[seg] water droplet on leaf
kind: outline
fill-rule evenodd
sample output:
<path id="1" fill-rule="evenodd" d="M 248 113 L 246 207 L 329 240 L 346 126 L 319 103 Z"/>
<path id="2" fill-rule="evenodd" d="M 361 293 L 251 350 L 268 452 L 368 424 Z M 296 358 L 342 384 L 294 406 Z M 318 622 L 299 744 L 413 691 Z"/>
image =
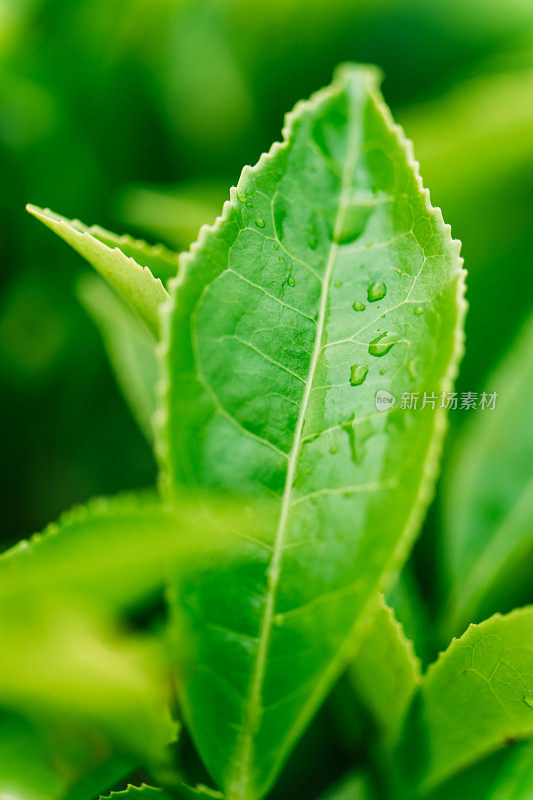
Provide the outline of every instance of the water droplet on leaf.
<path id="1" fill-rule="evenodd" d="M 334 282 L 334 283 L 335 288 L 341 288 L 343 284 L 341 283 L 343 282 L 338 280 Z"/>
<path id="2" fill-rule="evenodd" d="M 293 287 L 297 284 L 296 283 L 295 279 L 292 274 L 288 276 L 288 281 L 289 286 Z"/>
<path id="3" fill-rule="evenodd" d="M 424 310 L 422 306 L 416 306 L 414 309 L 414 314 L 418 316 L 423 314 L 424 312 Z"/>
<path id="4" fill-rule="evenodd" d="M 366 305 L 360 301 L 355 301 L 353 304 L 353 309 L 356 311 L 362 311 L 366 309 Z"/>
<path id="5" fill-rule="evenodd" d="M 264 228 L 265 227 L 265 223 L 263 219 L 261 218 L 257 218 L 255 221 L 256 226 L 260 228 Z"/>
<path id="6" fill-rule="evenodd" d="M 384 355 L 389 352 L 392 347 L 397 343 L 398 339 L 396 334 L 385 331 L 370 342 L 368 351 L 371 355 L 379 357 Z"/>
<path id="7" fill-rule="evenodd" d="M 368 370 L 368 365 L 364 364 L 355 364 L 350 367 L 350 384 L 353 386 L 357 386 L 361 385 L 364 381 L 366 377 Z"/>
<path id="8" fill-rule="evenodd" d="M 385 285 L 382 281 L 378 281 L 371 284 L 368 288 L 367 294 L 369 302 L 374 302 L 383 298 L 386 294 L 387 289 Z"/>

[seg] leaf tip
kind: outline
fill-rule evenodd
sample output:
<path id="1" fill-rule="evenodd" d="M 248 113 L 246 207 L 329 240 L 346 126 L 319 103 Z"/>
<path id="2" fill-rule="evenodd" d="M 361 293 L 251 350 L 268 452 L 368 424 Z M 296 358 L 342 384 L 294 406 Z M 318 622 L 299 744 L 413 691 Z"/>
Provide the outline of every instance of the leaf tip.
<path id="1" fill-rule="evenodd" d="M 44 210 L 33 204 L 29 203 L 25 205 L 25 209 L 28 213 L 37 218 L 41 218 L 44 214 Z"/>
<path id="2" fill-rule="evenodd" d="M 364 83 L 372 89 L 378 89 L 384 78 L 384 72 L 377 66 L 373 64 L 350 62 L 343 62 L 337 66 L 334 72 L 334 81 L 338 80 L 346 84 L 351 81 Z"/>

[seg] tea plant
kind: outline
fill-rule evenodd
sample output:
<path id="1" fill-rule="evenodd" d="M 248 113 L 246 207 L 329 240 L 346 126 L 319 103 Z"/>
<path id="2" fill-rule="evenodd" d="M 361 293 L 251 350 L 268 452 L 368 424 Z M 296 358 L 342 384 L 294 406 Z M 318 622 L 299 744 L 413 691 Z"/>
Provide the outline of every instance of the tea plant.
<path id="1" fill-rule="evenodd" d="M 352 728 L 354 770 L 327 797 L 453 798 L 466 785 L 469 797 L 525 799 L 533 788 L 533 750 L 516 742 L 533 735 L 533 609 L 525 607 L 471 626 L 426 669 L 417 655 L 439 638 L 424 621 L 416 584 L 403 569 L 433 493 L 446 423 L 446 408 L 437 400 L 451 392 L 463 346 L 464 276 L 458 246 L 421 182 L 411 149 L 381 98 L 375 69 L 345 65 L 330 86 L 298 105 L 288 117 L 281 141 L 244 172 L 214 226 L 204 227 L 190 251 L 182 256 L 29 206 L 30 211 L 83 255 L 112 288 L 95 275 L 80 284 L 80 297 L 101 329 L 118 381 L 160 461 L 159 494 L 94 502 L 2 556 L 1 646 L 0 687 L 0 785 L 5 795 L 46 800 L 92 797 L 124 783 L 137 769 L 153 786 L 131 786 L 117 794 L 144 798 L 225 796 L 229 800 L 259 800 L 271 792 L 296 743 L 332 690 L 344 692 L 337 725 Z M 521 410 L 509 399 L 468 429 L 448 476 L 442 548 L 449 593 L 432 626 L 449 639 L 480 613 L 506 609 L 510 597 L 521 599 L 513 576 L 531 550 L 531 487 L 521 473 L 490 489 L 489 464 L 497 475 L 531 452 L 531 421 L 506 456 L 498 444 Z M 502 371 L 531 395 L 531 328 Z M 497 490 L 498 522 L 487 526 L 484 508 Z M 146 612 L 163 591 L 166 615 Z M 398 401 L 405 394 L 436 398 L 418 405 Z M 465 499 L 456 504 L 456 480 L 470 487 Z M 398 618 L 414 631 L 414 646 Z M 371 736 L 356 725 L 369 720 Z"/>

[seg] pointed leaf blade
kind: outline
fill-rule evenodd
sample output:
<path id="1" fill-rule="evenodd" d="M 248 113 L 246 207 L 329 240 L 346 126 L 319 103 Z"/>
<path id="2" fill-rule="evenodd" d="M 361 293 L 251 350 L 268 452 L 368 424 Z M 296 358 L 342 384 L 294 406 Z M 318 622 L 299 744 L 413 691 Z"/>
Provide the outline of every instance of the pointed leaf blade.
<path id="1" fill-rule="evenodd" d="M 116 290 L 136 312 L 155 336 L 159 334 L 159 309 L 161 304 L 167 297 L 167 293 L 161 281 L 152 274 L 149 267 L 142 264 L 146 259 L 147 249 L 142 256 L 142 262 L 138 262 L 126 253 L 133 253 L 138 257 L 142 247 L 134 247 L 133 241 L 127 237 L 123 239 L 98 228 L 89 228 L 77 220 L 71 221 L 47 209 L 42 209 L 29 205 L 26 209 L 81 254 Z M 120 243 L 124 244 L 126 252 L 120 250 Z"/>
<path id="2" fill-rule="evenodd" d="M 529 597 L 531 580 L 530 569 L 533 552 L 533 421 L 530 411 L 533 404 L 533 317 L 527 321 L 517 341 L 489 381 L 485 394 L 498 393 L 494 408 L 477 409 L 461 434 L 445 476 L 443 498 L 444 533 L 442 561 L 447 568 L 449 602 L 444 612 L 443 626 L 447 635 L 457 634 L 470 621 L 498 611 L 505 611 Z"/>
<path id="3" fill-rule="evenodd" d="M 413 644 L 406 637 L 402 627 L 395 617 L 393 611 L 382 600 L 369 632 L 365 637 L 350 668 L 350 678 L 363 703 L 373 717 L 382 738 L 384 748 L 388 751 L 395 745 L 411 700 L 421 680 L 421 664 L 414 651 Z"/>
<path id="4" fill-rule="evenodd" d="M 182 691 L 193 737 L 214 777 L 230 800 L 249 800 L 264 795 L 295 741 L 351 653 L 366 608 L 405 557 L 432 490 L 445 419 L 442 408 L 376 410 L 377 390 L 397 395 L 409 390 L 440 392 L 450 389 L 461 347 L 463 277 L 457 244 L 423 190 L 410 150 L 379 96 L 377 74 L 369 68 L 344 68 L 331 86 L 298 106 L 288 118 L 283 140 L 253 168 L 246 168 L 214 228 L 205 228 L 183 262 L 165 332 L 166 415 L 159 440 L 168 491 L 185 482 L 278 497 L 279 517 L 267 548 L 258 548 L 250 568 L 208 578 L 203 585 L 181 590 L 187 612 L 176 614 L 196 632 L 197 659 L 205 668 L 184 680 Z"/>
<path id="5" fill-rule="evenodd" d="M 137 423 L 149 442 L 153 443 L 153 427 L 152 422 L 156 407 L 156 386 L 158 378 L 157 361 L 155 352 L 156 340 L 139 318 L 104 281 L 93 273 L 82 277 L 77 286 L 78 297 L 99 330 L 111 365 L 122 393 L 128 404 Z"/>
<path id="6" fill-rule="evenodd" d="M 150 494 L 94 499 L 85 506 L 76 507 L 28 541 L 23 541 L 0 555 L 0 598 L 8 597 L 14 592 L 45 596 L 49 590 L 85 599 L 117 609 L 130 607 L 166 584 L 175 571 L 197 573 L 223 550 L 240 551 L 240 542 L 246 542 L 251 531 L 257 535 L 259 526 L 257 514 L 269 521 L 270 510 L 263 504 L 259 511 L 242 508 L 240 503 L 202 494 L 203 511 L 199 510 L 197 503 L 182 497 L 179 507 L 172 509 L 163 505 Z"/>
<path id="7" fill-rule="evenodd" d="M 143 783 L 141 786 L 128 785 L 125 790 L 112 791 L 109 795 L 101 796 L 99 800 L 172 800 L 172 798 L 180 800 L 223 800 L 222 795 L 203 786 L 190 787 L 185 784 L 180 784 L 172 787 L 172 791 L 154 787 Z"/>
<path id="8" fill-rule="evenodd" d="M 411 764 L 407 776 L 408 784 L 418 788 L 419 794 L 423 795 L 445 780 L 489 754 L 518 740 L 533 737 L 533 615 L 533 607 L 527 607 L 503 616 L 498 614 L 477 626 L 472 624 L 461 638 L 453 641 L 449 647 L 429 669 L 424 679 L 406 729 L 398 758 L 403 770 Z"/>

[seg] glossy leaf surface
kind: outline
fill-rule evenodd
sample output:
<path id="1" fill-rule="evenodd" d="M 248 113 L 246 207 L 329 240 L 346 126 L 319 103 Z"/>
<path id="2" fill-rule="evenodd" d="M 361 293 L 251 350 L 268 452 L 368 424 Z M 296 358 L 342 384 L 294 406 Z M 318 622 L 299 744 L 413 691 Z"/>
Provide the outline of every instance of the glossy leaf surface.
<path id="1" fill-rule="evenodd" d="M 185 709 L 196 744 L 217 784 L 231 800 L 253 800 L 265 794 L 295 741 L 351 654 L 367 609 L 406 556 L 432 490 L 446 414 L 442 408 L 400 409 L 400 394 L 410 391 L 441 393 L 450 389 L 461 347 L 463 277 L 458 247 L 421 185 L 411 151 L 381 99 L 376 72 L 368 68 L 347 67 L 339 71 L 332 85 L 298 106 L 288 118 L 283 139 L 253 168 L 246 168 L 215 226 L 204 230 L 183 261 L 164 330 L 166 403 L 160 441 L 166 489 L 171 492 L 183 483 L 278 498 L 278 519 L 268 539 L 250 545 L 250 562 L 183 589 L 176 613 L 180 625 L 195 631 L 198 669 L 180 669 Z M 396 407 L 376 410 L 377 391 L 394 394 Z"/>
<path id="2" fill-rule="evenodd" d="M 478 626 L 472 624 L 461 638 L 453 641 L 450 646 L 429 669 L 424 679 L 408 723 L 399 756 L 402 767 L 412 767 L 406 784 L 419 789 L 413 795 L 424 794 L 445 780 L 491 753 L 516 741 L 533 737 L 533 607 L 526 607 L 504 616 L 496 615 Z"/>

